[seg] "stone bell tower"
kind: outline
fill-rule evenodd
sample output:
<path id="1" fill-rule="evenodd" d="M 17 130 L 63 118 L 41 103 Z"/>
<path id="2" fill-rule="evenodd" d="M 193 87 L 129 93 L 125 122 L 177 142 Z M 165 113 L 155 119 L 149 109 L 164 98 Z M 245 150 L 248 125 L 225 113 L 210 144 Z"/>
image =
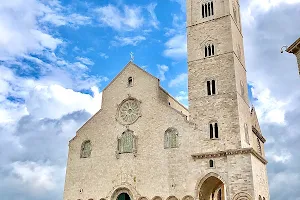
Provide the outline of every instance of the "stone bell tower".
<path id="1" fill-rule="evenodd" d="M 218 149 L 234 149 L 248 146 L 244 136 L 244 124 L 249 124 L 248 120 L 249 106 L 245 64 L 243 46 L 243 37 L 241 27 L 239 3 L 238 0 L 187 0 L 187 27 L 188 49 L 189 95 L 189 102 L 190 118 L 204 129 L 210 124 L 213 124 L 213 130 L 216 122 L 218 126 L 217 135 L 213 132 L 212 139 L 219 139 L 214 146 Z"/>
<path id="2" fill-rule="evenodd" d="M 264 157 L 263 146 L 265 140 L 260 132 L 259 126 L 254 109 L 250 112 L 247 83 L 242 30 L 241 24 L 239 0 L 187 0 L 187 8 L 188 74 L 189 107 L 190 119 L 195 122 L 202 131 L 206 138 L 204 141 L 200 141 L 202 147 L 202 152 L 194 157 L 201 159 L 209 155 L 213 157 L 223 152 L 226 159 L 226 167 L 222 168 L 222 165 L 217 171 L 227 171 L 228 175 L 227 190 L 226 199 L 269 199 L 269 195 L 266 168 L 266 161 Z M 238 191 L 242 191 L 241 196 L 237 196 L 233 197 Z M 243 194 L 250 194 L 251 197 L 243 198 Z M 248 155 L 247 159 L 243 161 L 245 155 Z M 233 151 L 236 156 L 231 156 Z M 243 185 L 240 181 L 247 183 Z M 247 165 L 242 166 L 246 161 Z"/>

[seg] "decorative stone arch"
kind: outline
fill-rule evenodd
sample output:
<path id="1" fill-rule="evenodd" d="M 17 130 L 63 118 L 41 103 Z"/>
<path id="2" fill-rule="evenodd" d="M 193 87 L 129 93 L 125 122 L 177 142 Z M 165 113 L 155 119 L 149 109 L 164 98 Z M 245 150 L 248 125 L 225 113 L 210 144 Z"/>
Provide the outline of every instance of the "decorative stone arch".
<path id="1" fill-rule="evenodd" d="M 148 198 L 143 196 L 141 197 L 140 197 L 136 200 L 148 200 Z"/>
<path id="2" fill-rule="evenodd" d="M 156 196 L 151 199 L 153 200 L 162 200 L 162 197 L 158 196 Z"/>
<path id="3" fill-rule="evenodd" d="M 187 195 L 183 197 L 182 200 L 194 200 L 194 199 L 191 195 Z"/>
<path id="4" fill-rule="evenodd" d="M 114 187 L 114 189 L 113 190 L 109 192 L 106 199 L 115 200 L 117 200 L 118 196 L 123 193 L 124 193 L 128 194 L 131 200 L 135 200 L 136 199 L 140 196 L 141 196 L 135 189 L 133 186 L 128 183 L 122 183 L 124 184 Z"/>
<path id="5" fill-rule="evenodd" d="M 237 193 L 235 196 L 234 196 L 232 200 L 253 200 L 253 198 L 248 193 L 242 192 Z"/>
<path id="6" fill-rule="evenodd" d="M 196 200 L 202 200 L 203 198 L 201 196 L 201 191 L 202 187 L 205 183 L 207 180 L 212 179 L 216 180 L 217 181 L 218 179 L 220 186 L 222 182 L 223 187 L 224 185 L 224 191 L 223 191 L 225 198 L 226 196 L 227 191 L 226 184 L 227 186 L 225 179 L 224 179 L 219 175 L 213 172 L 211 172 L 209 173 L 199 180 L 198 181 L 196 185 L 195 192 L 196 192 L 195 194 Z"/>
<path id="7" fill-rule="evenodd" d="M 170 196 L 165 200 L 178 200 L 178 198 L 174 196 Z"/>
<path id="8" fill-rule="evenodd" d="M 214 40 L 210 39 L 208 40 L 203 43 L 204 57 L 209 57 L 213 56 L 217 54 L 216 51 L 217 53 L 216 49 L 217 51 L 216 46 L 216 42 L 215 44 Z"/>

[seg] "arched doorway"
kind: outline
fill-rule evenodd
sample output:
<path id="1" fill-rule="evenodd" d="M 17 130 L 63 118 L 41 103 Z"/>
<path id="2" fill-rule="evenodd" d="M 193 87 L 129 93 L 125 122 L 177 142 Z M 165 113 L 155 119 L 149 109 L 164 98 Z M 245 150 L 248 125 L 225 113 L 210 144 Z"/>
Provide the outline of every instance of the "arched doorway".
<path id="1" fill-rule="evenodd" d="M 117 200 L 131 200 L 130 196 L 126 193 L 122 193 L 118 195 Z"/>
<path id="2" fill-rule="evenodd" d="M 200 182 L 198 186 L 198 192 L 199 200 L 226 200 L 226 196 L 225 187 L 224 183 L 216 175 L 212 174 L 209 174 L 203 178 Z"/>

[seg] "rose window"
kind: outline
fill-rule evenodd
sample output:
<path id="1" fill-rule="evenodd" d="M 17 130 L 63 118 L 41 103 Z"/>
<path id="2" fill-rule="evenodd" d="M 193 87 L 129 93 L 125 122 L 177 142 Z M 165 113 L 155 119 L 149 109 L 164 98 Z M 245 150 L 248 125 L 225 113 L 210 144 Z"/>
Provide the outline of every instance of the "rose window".
<path id="1" fill-rule="evenodd" d="M 135 122 L 140 116 L 140 104 L 139 106 L 140 102 L 134 99 L 130 99 L 122 103 L 119 109 L 119 118 L 123 123 L 127 124 L 131 124 Z"/>

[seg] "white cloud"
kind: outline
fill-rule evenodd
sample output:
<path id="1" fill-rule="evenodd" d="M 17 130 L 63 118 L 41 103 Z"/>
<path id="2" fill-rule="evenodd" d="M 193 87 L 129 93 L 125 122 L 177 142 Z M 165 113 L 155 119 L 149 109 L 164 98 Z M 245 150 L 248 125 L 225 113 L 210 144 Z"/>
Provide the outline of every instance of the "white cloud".
<path id="1" fill-rule="evenodd" d="M 107 59 L 110 57 L 106 54 L 102 52 L 101 51 L 99 55 L 103 58 L 106 59 Z"/>
<path id="2" fill-rule="evenodd" d="M 272 96 L 271 91 L 267 88 L 265 86 L 263 87 L 262 88 L 260 84 L 258 80 L 255 84 L 253 83 L 255 86 L 252 90 L 253 97 L 257 99 L 256 103 L 255 101 L 257 114 L 259 118 L 261 123 L 277 123 L 283 125 L 285 124 L 285 117 L 286 107 L 289 103 L 288 101 L 284 102 L 281 100 L 279 100 Z"/>
<path id="3" fill-rule="evenodd" d="M 88 58 L 84 57 L 76 57 L 76 59 L 86 65 L 94 65 L 94 62 Z"/>
<path id="4" fill-rule="evenodd" d="M 176 35 L 170 39 L 165 43 L 166 48 L 163 53 L 165 55 L 163 56 L 169 57 L 173 59 L 178 60 L 186 57 L 187 53 L 187 42 L 186 35 L 184 34 L 179 34 L 181 35 Z"/>
<path id="5" fill-rule="evenodd" d="M 60 118 L 64 115 L 75 112 L 76 111 L 85 110 L 92 115 L 96 113 L 101 107 L 102 93 L 99 93 L 98 88 L 94 87 L 92 88 L 93 96 L 74 91 L 70 89 L 66 89 L 59 85 L 37 85 L 30 93 L 30 98 L 26 99 L 26 106 L 29 113 L 34 116 L 38 118 L 47 118 L 56 119 Z"/>
<path id="6" fill-rule="evenodd" d="M 171 80 L 168 85 L 170 87 L 176 87 L 182 85 L 187 84 L 187 80 L 188 76 L 187 73 L 183 73 L 177 76 L 176 77 L 176 78 Z"/>
<path id="7" fill-rule="evenodd" d="M 166 79 L 165 74 L 169 69 L 169 67 L 165 65 L 157 65 L 159 72 L 159 76 L 158 76 L 161 81 L 164 81 Z"/>
<path id="8" fill-rule="evenodd" d="M 112 41 L 112 45 L 115 46 L 125 46 L 130 45 L 135 46 L 139 44 L 141 42 L 147 39 L 143 36 L 127 37 L 122 37 L 116 36 L 114 41 Z"/>
<path id="9" fill-rule="evenodd" d="M 148 5 L 147 8 L 147 9 L 151 16 L 151 20 L 149 20 L 149 22 L 154 28 L 158 29 L 159 23 L 159 22 L 155 13 L 155 9 L 157 5 L 156 3 L 152 3 Z"/>
<path id="10" fill-rule="evenodd" d="M 292 156 L 292 154 L 286 149 L 282 149 L 280 150 L 278 151 L 280 152 L 274 152 L 268 151 L 266 156 L 271 159 L 278 163 L 284 163 L 282 164 L 286 163 L 291 160 Z"/>
<path id="11" fill-rule="evenodd" d="M 16 0 L 6 1 L 1 2 L 0 7 L 0 60 L 10 60 L 32 52 L 37 53 L 41 52 L 47 49 L 54 51 L 59 45 L 63 43 L 63 40 L 52 35 L 50 33 L 47 29 L 42 26 L 45 23 L 49 23 L 55 25 L 73 25 L 75 26 L 88 24 L 89 18 L 76 13 L 73 13 L 69 15 L 65 14 L 68 10 L 62 6 L 61 6 L 59 1 L 52 1 L 42 2 L 35 0 L 22 1 Z"/>
<path id="12" fill-rule="evenodd" d="M 184 91 L 180 91 L 179 94 L 174 98 L 177 100 L 181 102 L 189 100 L 188 99 L 188 93 Z"/>
<path id="13" fill-rule="evenodd" d="M 30 189 L 32 193 L 36 193 L 54 190 L 57 186 L 56 179 L 56 175 L 61 169 L 56 166 L 41 165 L 37 163 L 28 161 L 26 162 L 15 162 L 11 164 L 12 168 L 12 173 L 17 176 L 22 185 L 26 185 Z"/>
<path id="14" fill-rule="evenodd" d="M 139 28 L 143 25 L 144 21 L 144 19 L 141 12 L 141 8 L 133 6 L 134 7 L 125 6 L 124 5 L 123 10 L 121 10 L 115 6 L 110 4 L 109 5 L 95 9 L 95 11 L 98 15 L 98 19 L 101 24 L 107 26 L 108 26 L 119 31 L 126 31 L 133 30 Z"/>
<path id="15" fill-rule="evenodd" d="M 170 1 L 176 2 L 181 6 L 181 10 L 182 12 L 186 12 L 186 0 L 172 0 Z"/>

